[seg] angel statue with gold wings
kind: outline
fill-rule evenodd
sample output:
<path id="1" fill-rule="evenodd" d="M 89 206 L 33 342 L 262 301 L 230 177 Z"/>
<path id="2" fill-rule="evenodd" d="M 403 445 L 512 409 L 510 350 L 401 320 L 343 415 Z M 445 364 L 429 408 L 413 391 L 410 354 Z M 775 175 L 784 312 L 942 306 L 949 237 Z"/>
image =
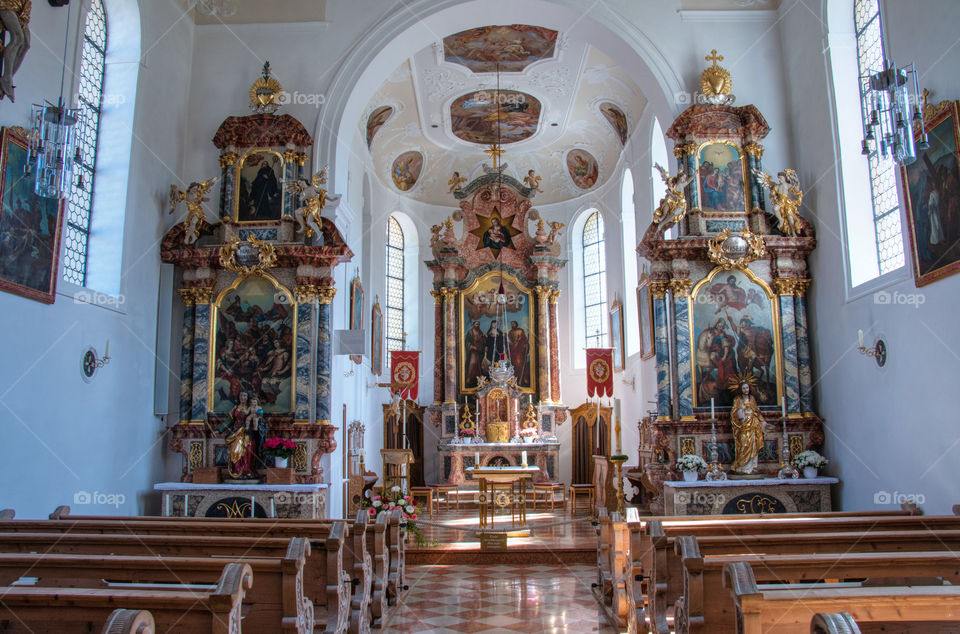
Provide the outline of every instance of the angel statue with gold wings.
<path id="1" fill-rule="evenodd" d="M 188 245 L 194 244 L 199 237 L 201 228 L 205 219 L 203 203 L 210 201 L 206 196 L 207 191 L 218 178 L 214 177 L 204 182 L 191 182 L 186 191 L 178 190 L 174 184 L 170 186 L 170 198 L 169 213 L 173 214 L 178 203 L 182 202 L 187 206 L 188 215 L 184 222 L 184 242 Z"/>
<path id="2" fill-rule="evenodd" d="M 298 225 L 297 230 L 303 233 L 308 238 L 318 235 L 322 236 L 322 223 L 320 212 L 326 205 L 328 199 L 327 190 L 323 188 L 327 181 L 327 175 L 328 167 L 324 167 L 321 171 L 314 174 L 309 181 L 305 179 L 295 179 L 285 183 L 300 195 L 301 206 L 293 212 Z"/>
<path id="3" fill-rule="evenodd" d="M 795 170 L 789 169 L 779 172 L 775 181 L 772 176 L 754 168 L 753 172 L 763 187 L 769 191 L 779 229 L 784 235 L 791 236 L 801 235 L 804 229 L 805 222 L 800 216 L 798 211 L 803 199 L 803 193 Z"/>
<path id="4" fill-rule="evenodd" d="M 680 222 L 685 216 L 687 209 L 687 202 L 683 191 L 689 183 L 693 180 L 693 176 L 681 172 L 671 177 L 667 171 L 660 165 L 655 163 L 655 167 L 659 172 L 663 181 L 667 187 L 667 191 L 654 213 L 654 222 L 659 223 L 667 221 L 671 224 Z"/>

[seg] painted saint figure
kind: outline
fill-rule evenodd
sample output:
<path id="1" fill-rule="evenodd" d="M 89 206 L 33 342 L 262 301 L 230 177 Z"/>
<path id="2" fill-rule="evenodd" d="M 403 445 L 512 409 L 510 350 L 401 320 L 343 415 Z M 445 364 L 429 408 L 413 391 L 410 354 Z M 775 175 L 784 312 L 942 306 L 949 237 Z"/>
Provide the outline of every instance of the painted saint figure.
<path id="1" fill-rule="evenodd" d="M 467 360 L 465 376 L 465 382 L 468 387 L 475 387 L 479 378 L 483 371 L 483 367 L 484 353 L 486 345 L 486 337 L 482 330 L 480 323 L 475 321 L 472 326 L 467 335 Z"/>
<path id="2" fill-rule="evenodd" d="M 0 74 L 0 100 L 6 95 L 11 102 L 15 101 L 14 94 L 13 76 L 18 70 L 30 46 L 31 40 L 29 26 L 32 4 L 31 0 L 0 0 L 0 32 L 5 32 L 8 36 L 2 47 L 2 74 Z"/>
<path id="3" fill-rule="evenodd" d="M 530 386 L 530 369 L 528 361 L 529 341 L 525 330 L 519 327 L 518 321 L 510 321 L 510 329 L 507 336 L 508 338 L 511 361 L 519 385 L 526 387 Z"/>
<path id="4" fill-rule="evenodd" d="M 763 446 L 763 427 L 764 421 L 757 403 L 751 392 L 750 381 L 734 379 L 729 388 L 738 392 L 734 399 L 731 415 L 731 421 L 735 444 L 735 459 L 730 470 L 743 474 L 753 474 L 757 471 L 759 453 Z"/>
<path id="5" fill-rule="evenodd" d="M 484 247 L 488 247 L 495 250 L 499 250 L 510 246 L 510 238 L 498 218 L 492 216 L 491 221 L 491 225 L 483 235 L 483 243 Z"/>

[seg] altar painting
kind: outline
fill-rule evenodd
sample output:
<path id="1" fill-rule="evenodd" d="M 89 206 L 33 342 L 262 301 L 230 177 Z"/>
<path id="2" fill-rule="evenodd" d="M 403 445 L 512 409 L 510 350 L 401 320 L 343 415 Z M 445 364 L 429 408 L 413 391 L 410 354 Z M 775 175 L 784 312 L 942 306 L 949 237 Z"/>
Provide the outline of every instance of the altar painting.
<path id="1" fill-rule="evenodd" d="M 533 297 L 531 292 L 510 275 L 502 274 L 502 281 L 506 298 L 506 314 L 507 332 L 502 334 L 497 326 L 496 303 L 495 299 L 501 282 L 501 274 L 495 271 L 486 274 L 460 294 L 460 329 L 459 336 L 460 392 L 471 393 L 476 391 L 480 376 L 488 376 L 489 369 L 495 361 L 499 361 L 502 353 L 506 359 L 506 348 L 509 343 L 509 358 L 514 370 L 518 388 L 524 392 L 532 393 L 535 374 L 534 337 L 532 326 L 534 321 L 532 311 Z"/>
<path id="2" fill-rule="evenodd" d="M 247 392 L 250 398 L 257 397 L 264 413 L 289 413 L 293 411 L 293 369 L 295 365 L 295 305 L 289 292 L 265 275 L 253 275 L 242 279 L 221 294 L 214 311 L 214 339 L 211 346 L 214 377 L 210 384 L 210 410 L 217 413 L 228 413 L 238 400 L 240 392 Z"/>
<path id="3" fill-rule="evenodd" d="M 734 145 L 724 142 L 713 142 L 702 145 L 698 154 L 698 179 L 700 190 L 700 203 L 703 211 L 732 212 L 745 212 L 747 195 L 744 177 L 744 167 L 740 150 Z"/>
<path id="4" fill-rule="evenodd" d="M 280 221 L 282 211 L 283 189 L 283 158 L 278 152 L 271 150 L 252 150 L 241 159 L 237 183 L 237 210 L 236 219 L 240 222 Z"/>
<path id="5" fill-rule="evenodd" d="M 712 397 L 717 407 L 729 407 L 733 402 L 727 383 L 742 372 L 752 374 L 757 380 L 751 388 L 759 405 L 776 406 L 779 402 L 779 355 L 778 316 L 773 295 L 763 283 L 749 272 L 738 270 L 725 271 L 717 268 L 694 288 L 690 301 L 694 404 L 698 407 L 709 407 Z"/>

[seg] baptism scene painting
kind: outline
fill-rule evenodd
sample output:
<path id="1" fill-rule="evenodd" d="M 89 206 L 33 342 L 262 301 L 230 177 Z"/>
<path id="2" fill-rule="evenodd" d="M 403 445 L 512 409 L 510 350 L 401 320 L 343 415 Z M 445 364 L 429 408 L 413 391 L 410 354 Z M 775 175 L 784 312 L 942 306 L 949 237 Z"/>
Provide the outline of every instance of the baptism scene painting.
<path id="1" fill-rule="evenodd" d="M 283 157 L 277 152 L 270 150 L 253 150 L 243 158 L 239 172 L 237 199 L 238 203 L 237 218 L 238 222 L 253 222 L 276 221 L 280 219 L 282 211 L 283 185 Z"/>
<path id="2" fill-rule="evenodd" d="M 541 102 L 536 98 L 526 93 L 510 90 L 482 90 L 468 93 L 456 99 L 451 105 L 451 125 L 453 134 L 464 141 L 486 145 L 496 143 L 512 143 L 529 138 L 536 132 L 539 125 L 541 110 Z"/>
<path id="3" fill-rule="evenodd" d="M 60 238 L 62 207 L 58 199 L 40 197 L 34 193 L 34 179 L 24 175 L 29 156 L 26 141 L 9 129 L 3 129 L 2 166 L 2 207 L 0 214 L 0 289 L 46 303 L 54 303 Z"/>
<path id="4" fill-rule="evenodd" d="M 569 174 L 575 185 L 581 189 L 590 189 L 596 184 L 599 176 L 599 168 L 597 160 L 587 151 L 580 149 L 575 149 L 570 151 L 567 155 L 566 161 Z"/>
<path id="5" fill-rule="evenodd" d="M 701 206 L 704 211 L 739 212 L 746 212 L 746 194 L 744 182 L 744 167 L 739 149 L 729 143 L 715 142 L 704 145 L 700 150 L 698 160 L 700 195 Z"/>
<path id="6" fill-rule="evenodd" d="M 960 167 L 958 163 L 958 146 L 960 139 L 957 102 L 950 102 L 949 106 L 927 124 L 930 148 L 918 151 L 917 160 L 902 169 L 913 252 L 915 281 L 917 286 L 928 284 L 960 270 Z"/>
<path id="7" fill-rule="evenodd" d="M 215 374 L 211 383 L 211 411 L 218 413 L 230 412 L 243 392 L 257 397 L 264 413 L 288 413 L 293 411 L 293 380 L 295 333 L 295 309 L 292 296 L 264 275 L 253 275 L 243 279 L 221 295 L 216 307 L 213 364 Z"/>
<path id="8" fill-rule="evenodd" d="M 717 407 L 731 405 L 732 397 L 729 389 L 731 382 L 736 383 L 739 376 L 749 375 L 755 378 L 750 390 L 759 405 L 778 405 L 778 359 L 775 332 L 776 315 L 769 291 L 756 279 L 743 271 L 716 269 L 709 277 L 698 284 L 691 296 L 691 308 L 695 404 L 699 407 L 709 407 L 712 398 Z"/>
<path id="9" fill-rule="evenodd" d="M 399 155 L 395 160 L 391 169 L 391 175 L 395 186 L 401 191 L 409 191 L 418 181 L 422 170 L 424 161 L 422 153 L 415 151 L 408 151 Z"/>
<path id="10" fill-rule="evenodd" d="M 558 32 L 547 28 L 527 25 L 493 25 L 474 28 L 459 32 L 444 38 L 443 43 L 445 61 L 460 64 L 477 73 L 508 72 L 521 72 L 530 64 L 543 59 L 554 58 Z"/>
<path id="11" fill-rule="evenodd" d="M 508 359 L 513 367 L 518 388 L 526 392 L 532 392 L 532 380 L 535 375 L 534 368 L 531 307 L 533 295 L 513 277 L 495 271 L 485 274 L 460 295 L 460 363 L 461 391 L 471 392 L 476 390 L 481 376 L 486 376 L 493 363 Z M 506 301 L 503 305 L 505 328 L 499 327 L 496 300 L 501 284 Z"/>

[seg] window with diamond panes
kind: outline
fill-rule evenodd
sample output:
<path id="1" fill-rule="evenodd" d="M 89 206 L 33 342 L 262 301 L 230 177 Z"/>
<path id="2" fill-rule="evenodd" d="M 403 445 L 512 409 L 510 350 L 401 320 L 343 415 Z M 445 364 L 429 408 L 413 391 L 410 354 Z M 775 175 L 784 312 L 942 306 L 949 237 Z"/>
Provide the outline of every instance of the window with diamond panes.
<path id="1" fill-rule="evenodd" d="M 586 347 L 602 347 L 607 337 L 607 322 L 604 226 L 602 217 L 598 211 L 594 211 L 585 222 L 582 239 L 584 299 Z"/>
<path id="2" fill-rule="evenodd" d="M 386 262 L 386 287 L 387 291 L 386 312 L 386 350 L 401 350 L 403 346 L 404 320 L 404 234 L 398 221 L 390 216 L 387 227 Z"/>
<path id="3" fill-rule="evenodd" d="M 904 266 L 905 261 L 898 192 L 896 182 L 896 161 L 878 152 L 868 158 L 879 271 L 881 275 Z M 856 0 L 854 5 L 859 75 L 861 79 L 860 91 L 862 116 L 868 119 L 872 107 L 868 76 L 883 70 L 885 56 L 882 38 L 882 27 L 878 0 Z M 886 100 L 885 94 L 881 99 Z"/>
<path id="4" fill-rule="evenodd" d="M 77 147 L 80 160 L 74 164 L 73 183 L 66 205 L 65 248 L 63 266 L 63 278 L 67 281 L 83 286 L 86 280 L 90 219 L 93 202 L 97 151 L 103 93 L 107 39 L 106 14 L 101 0 L 91 0 L 84 25 L 76 105 L 81 113 L 75 129 Z"/>

